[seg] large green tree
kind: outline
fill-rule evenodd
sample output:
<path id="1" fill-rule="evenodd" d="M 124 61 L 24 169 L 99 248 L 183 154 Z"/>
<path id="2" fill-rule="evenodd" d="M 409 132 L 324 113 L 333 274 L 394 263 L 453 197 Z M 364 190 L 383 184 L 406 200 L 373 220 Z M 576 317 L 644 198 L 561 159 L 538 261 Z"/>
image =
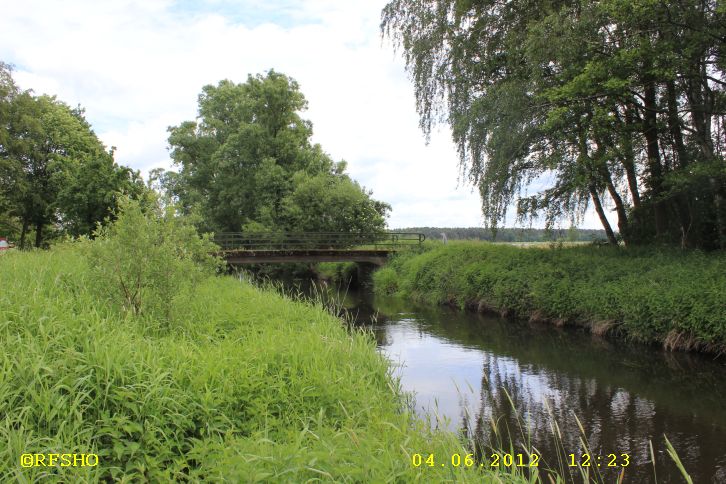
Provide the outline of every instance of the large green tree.
<path id="1" fill-rule="evenodd" d="M 106 218 L 113 218 L 120 196 L 125 195 L 133 199 L 140 199 L 146 189 L 138 171 L 119 165 L 114 161 L 113 150 L 107 152 L 97 151 L 84 157 L 69 159 L 54 181 L 60 186 L 55 203 L 59 217 L 59 225 L 66 232 L 72 235 L 91 235 L 99 222 L 104 222 Z"/>
<path id="2" fill-rule="evenodd" d="M 199 118 L 170 128 L 169 142 L 173 159 L 180 172 L 155 173 L 154 178 L 187 212 L 199 214 L 204 229 L 218 231 L 329 231 L 360 232 L 380 230 L 385 227 L 385 216 L 391 206 L 371 199 L 370 194 L 346 175 L 344 162 L 334 163 L 320 146 L 311 143 L 312 124 L 300 116 L 307 103 L 296 81 L 272 70 L 265 75 L 249 76 L 245 83 L 237 84 L 228 80 L 204 87 L 199 98 Z"/>
<path id="3" fill-rule="evenodd" d="M 685 246 L 726 247 L 726 180 L 724 130 L 724 48 L 726 25 L 724 5 L 714 0 L 605 0 L 598 2 L 575 0 L 437 0 L 392 0 L 383 11 L 382 29 L 402 50 L 413 80 L 422 127 L 427 134 L 437 121 L 449 122 L 465 170 L 480 189 L 485 219 L 495 227 L 512 203 L 516 203 L 522 218 L 544 215 L 550 224 L 561 218 L 581 215 L 588 206 L 594 206 L 612 243 L 617 239 L 605 215 L 607 201 L 615 208 L 620 233 L 628 242 L 673 241 Z"/>
<path id="4" fill-rule="evenodd" d="M 49 231 L 69 233 L 73 235 L 90 234 L 97 224 L 112 214 L 119 192 L 137 196 L 143 188 L 137 173 L 114 162 L 112 151 L 107 151 L 84 118 L 82 108 L 72 108 L 51 96 L 36 96 L 30 91 L 21 91 L 14 85 L 9 67 L 3 63 L 0 67 L 0 121 L 0 207 L 5 221 L 18 221 L 20 245 L 25 246 L 27 234 L 34 233 L 34 246 L 40 247 Z"/>

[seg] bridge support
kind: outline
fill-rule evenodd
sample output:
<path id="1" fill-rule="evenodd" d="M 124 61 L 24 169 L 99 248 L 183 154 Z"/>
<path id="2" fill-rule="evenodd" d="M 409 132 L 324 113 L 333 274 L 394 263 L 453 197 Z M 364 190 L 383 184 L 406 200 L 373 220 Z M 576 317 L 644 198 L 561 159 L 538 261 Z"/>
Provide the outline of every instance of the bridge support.
<path id="1" fill-rule="evenodd" d="M 357 277 L 359 286 L 368 284 L 372 280 L 372 276 L 373 272 L 381 266 L 379 265 L 370 263 L 362 262 L 357 263 Z"/>

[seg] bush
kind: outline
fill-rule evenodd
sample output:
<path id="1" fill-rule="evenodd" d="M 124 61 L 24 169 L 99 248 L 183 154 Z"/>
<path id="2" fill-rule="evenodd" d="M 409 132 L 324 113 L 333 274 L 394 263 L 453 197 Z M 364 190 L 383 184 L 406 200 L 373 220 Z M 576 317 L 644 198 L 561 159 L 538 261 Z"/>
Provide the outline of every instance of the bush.
<path id="1" fill-rule="evenodd" d="M 172 301 L 207 277 L 213 275 L 223 262 L 212 254 L 219 249 L 210 239 L 209 233 L 200 237 L 193 226 L 174 214 L 173 207 L 161 208 L 155 200 L 145 211 L 139 202 L 126 198 L 121 201 L 117 219 L 112 223 L 99 228 L 95 233 L 97 240 L 89 246 L 88 257 L 93 285 L 106 299 L 135 315 L 146 313 L 153 314 L 168 321 L 171 317 Z"/>

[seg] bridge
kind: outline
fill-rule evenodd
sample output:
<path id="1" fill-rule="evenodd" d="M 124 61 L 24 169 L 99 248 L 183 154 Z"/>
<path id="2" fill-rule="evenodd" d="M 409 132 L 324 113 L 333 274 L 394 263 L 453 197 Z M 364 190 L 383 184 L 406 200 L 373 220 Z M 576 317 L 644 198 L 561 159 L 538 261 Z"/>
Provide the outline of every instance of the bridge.
<path id="1" fill-rule="evenodd" d="M 420 246 L 425 239 L 425 234 L 397 232 L 365 233 L 299 233 L 221 233 L 215 235 L 214 241 L 221 249 L 220 256 L 224 258 L 229 265 L 272 263 L 317 262 L 357 262 L 378 265 L 384 264 L 388 255 L 402 249 Z"/>

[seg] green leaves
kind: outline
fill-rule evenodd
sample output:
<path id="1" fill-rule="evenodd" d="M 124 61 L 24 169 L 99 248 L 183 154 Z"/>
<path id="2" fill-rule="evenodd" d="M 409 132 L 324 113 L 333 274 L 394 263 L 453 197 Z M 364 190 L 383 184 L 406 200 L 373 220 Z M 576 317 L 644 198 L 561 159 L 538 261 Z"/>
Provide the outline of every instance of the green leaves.
<path id="1" fill-rule="evenodd" d="M 380 230 L 385 226 L 385 216 L 391 206 L 372 200 L 370 194 L 346 177 L 344 163 L 335 164 L 319 145 L 311 145 L 312 125 L 298 114 L 307 107 L 307 102 L 293 79 L 271 70 L 266 75 L 249 76 L 246 83 L 236 84 L 228 80 L 204 87 L 199 99 L 199 122 L 188 121 L 170 129 L 169 141 L 172 157 L 180 170 L 171 189 L 187 213 L 199 206 L 204 228 L 222 231 L 256 230 L 279 231 L 299 230 L 303 231 L 330 230 L 346 232 Z"/>
<path id="2" fill-rule="evenodd" d="M 666 173 L 681 167 L 724 160 L 724 79 L 723 40 L 726 35 L 723 8 L 715 1 L 606 0 L 599 2 L 555 2 L 520 0 L 501 2 L 393 0 L 383 9 L 381 30 L 401 49 L 413 82 L 421 126 L 426 136 L 437 121 L 449 123 L 463 170 L 479 188 L 485 222 L 495 227 L 504 219 L 511 204 L 519 204 L 524 220 L 544 215 L 547 226 L 566 218 L 578 219 L 592 202 L 607 232 L 613 234 L 602 207 L 614 203 L 622 238 L 628 243 L 659 240 L 706 248 L 726 248 L 726 222 L 724 178 L 713 179 L 699 191 L 684 191 L 665 203 L 661 197 Z M 655 207 L 633 217 L 642 201 Z"/>
<path id="3" fill-rule="evenodd" d="M 411 466 L 410 454 L 425 451 L 438 455 L 465 454 L 454 433 L 428 433 L 403 405 L 403 396 L 391 375 L 387 360 L 375 350 L 375 341 L 368 333 L 350 330 L 317 305 L 289 300 L 272 291 L 261 290 L 230 277 L 205 278 L 192 291 L 174 301 L 177 324 L 160 332 L 153 327 L 156 315 L 123 313 L 98 302 L 94 268 L 83 263 L 82 244 L 74 243 L 43 251 L 8 253 L 0 265 L 0 280 L 8 290 L 0 291 L 0 411 L 4 416 L 0 426 L 0 481 L 125 482 L 271 482 L 305 482 L 327 476 L 332 481 L 387 482 L 394 476 L 401 482 L 446 481 L 453 471 L 456 482 L 482 482 L 478 468 L 418 469 Z M 39 452 L 95 453 L 100 457 L 97 468 L 57 467 L 22 468 L 17 464 L 20 454 Z M 120 223 L 145 223 L 142 216 L 127 207 Z M 70 293 L 60 279 L 77 283 L 77 293 Z M 108 230 L 118 237 L 128 226 Z M 143 233 L 161 233 L 161 229 L 140 228 Z M 85 243 L 103 245 L 103 239 Z"/>
<path id="4" fill-rule="evenodd" d="M 299 173 L 295 180 L 295 187 L 292 193 L 282 201 L 283 213 L 286 225 L 293 231 L 328 232 L 374 232 L 380 230 L 385 224 L 385 217 L 390 205 L 373 200 L 363 188 L 346 176 L 326 174 L 309 177 Z"/>
<path id="5" fill-rule="evenodd" d="M 112 152 L 107 151 L 84 118 L 82 109 L 70 107 L 51 96 L 34 96 L 31 91 L 20 92 L 14 85 L 8 69 L 1 63 L 0 98 L 0 224 L 4 220 L 12 228 L 11 235 L 20 238 L 21 246 L 28 231 L 34 229 L 36 246 L 42 246 L 46 237 L 52 233 L 67 233 L 71 235 L 90 235 L 97 224 L 113 213 L 119 193 L 139 197 L 144 188 L 136 172 L 115 164 Z"/>
<path id="6" fill-rule="evenodd" d="M 217 249 L 208 236 L 198 237 L 195 228 L 174 213 L 174 207 L 160 208 L 154 200 L 143 210 L 139 202 L 123 197 L 116 219 L 113 223 L 99 228 L 95 234 L 98 240 L 89 247 L 89 262 L 96 286 L 103 296 L 134 315 L 147 314 L 154 315 L 165 324 L 170 324 L 174 299 L 181 296 L 206 277 L 212 276 L 222 263 L 211 254 Z"/>

